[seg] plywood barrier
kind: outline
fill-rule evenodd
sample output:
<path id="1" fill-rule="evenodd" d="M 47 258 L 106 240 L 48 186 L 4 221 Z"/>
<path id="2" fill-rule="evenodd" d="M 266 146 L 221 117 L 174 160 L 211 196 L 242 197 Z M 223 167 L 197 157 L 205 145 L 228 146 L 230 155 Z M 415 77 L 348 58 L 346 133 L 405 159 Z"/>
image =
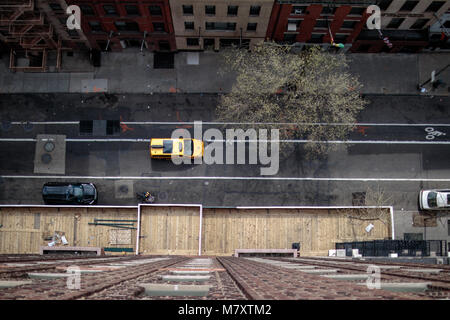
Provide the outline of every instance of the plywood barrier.
<path id="1" fill-rule="evenodd" d="M 188 255 L 198 255 L 200 219 L 200 210 L 199 206 L 169 206 L 165 207 L 159 206 L 143 206 L 141 209 L 141 235 L 139 252 L 142 254 L 165 254 Z"/>
<path id="2" fill-rule="evenodd" d="M 202 254 L 209 255 L 232 255 L 235 249 L 251 248 L 256 249 L 291 249 L 293 243 L 299 242 L 301 246 L 301 255 L 327 255 L 329 249 L 335 249 L 335 242 L 350 241 L 357 241 L 381 239 L 391 236 L 390 218 L 388 208 L 383 213 L 382 220 L 376 219 L 363 220 L 349 217 L 355 216 L 350 211 L 331 209 L 324 210 L 312 209 L 213 209 L 203 208 Z M 371 222 L 375 227 L 367 234 L 364 228 Z"/>
<path id="3" fill-rule="evenodd" d="M 100 225 L 88 225 L 96 219 L 127 220 L 136 220 L 137 209 L 117 208 L 88 208 L 84 207 L 76 208 L 64 207 L 60 208 L 48 207 L 2 207 L 0 210 L 0 222 L 3 226 L 0 229 L 0 254 L 38 254 L 40 246 L 48 245 L 51 240 L 44 240 L 51 238 L 56 231 L 64 232 L 69 246 L 98 247 L 131 247 L 135 248 L 136 242 L 136 230 L 132 229 L 119 229 L 122 230 L 129 230 L 130 234 L 129 239 L 129 243 L 123 244 L 111 243 L 110 238 L 110 231 L 119 230 L 115 227 Z M 120 223 L 120 221 L 116 222 L 111 221 L 110 223 Z M 134 223 L 135 228 L 138 223 Z"/>
<path id="4" fill-rule="evenodd" d="M 230 208 L 202 208 L 198 205 L 162 205 L 148 206 L 140 206 L 140 222 L 139 254 L 148 254 L 198 255 L 199 251 L 199 235 L 201 229 L 201 255 L 232 255 L 235 249 L 292 249 L 292 243 L 301 243 L 300 255 L 327 255 L 329 249 L 334 249 L 337 242 L 360 241 L 391 238 L 391 223 L 389 207 L 374 214 L 369 210 L 365 210 L 363 215 L 359 209 L 278 208 L 262 209 L 248 208 L 244 209 Z M 55 231 L 64 232 L 69 246 L 113 248 L 109 252 L 122 248 L 130 254 L 134 254 L 136 249 L 137 229 L 121 228 L 105 225 L 91 225 L 96 219 L 113 220 L 109 222 L 103 220 L 98 223 L 120 223 L 125 220 L 138 220 L 138 207 L 60 207 L 16 207 L 0 206 L 0 254 L 39 254 L 39 246 L 47 245 Z M 369 233 L 365 229 L 370 223 L 375 226 Z M 138 229 L 138 222 L 123 222 L 129 223 Z M 124 254 L 120 251 L 115 254 Z"/>

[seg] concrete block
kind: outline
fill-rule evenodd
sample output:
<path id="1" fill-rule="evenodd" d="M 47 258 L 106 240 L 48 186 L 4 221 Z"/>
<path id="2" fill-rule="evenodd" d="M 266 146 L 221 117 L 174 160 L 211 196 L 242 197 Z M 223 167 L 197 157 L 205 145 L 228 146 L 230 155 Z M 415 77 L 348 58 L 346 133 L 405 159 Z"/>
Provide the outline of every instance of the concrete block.
<path id="1" fill-rule="evenodd" d="M 26 280 L 28 281 L 0 281 L 0 289 L 3 288 L 9 288 L 23 285 L 30 284 L 33 282 L 30 280 Z"/>
<path id="2" fill-rule="evenodd" d="M 390 253 L 389 256 L 391 258 L 398 258 L 398 254 L 396 253 Z"/>
<path id="3" fill-rule="evenodd" d="M 157 284 L 153 284 L 141 284 L 140 286 L 145 289 L 145 294 L 149 296 L 207 296 L 211 286 L 207 285 L 177 285 Z"/>
<path id="4" fill-rule="evenodd" d="M 35 154 L 34 165 L 34 173 L 53 174 L 65 174 L 66 146 L 66 135 L 37 135 L 36 140 Z M 51 149 L 46 146 L 52 146 Z"/>
<path id="5" fill-rule="evenodd" d="M 346 280 L 351 281 L 362 280 L 366 280 L 369 276 L 369 274 L 345 274 L 339 275 L 335 274 L 337 275 L 322 275 L 322 277 L 324 277 L 339 280 Z"/>
<path id="6" fill-rule="evenodd" d="M 331 249 L 333 250 L 328 250 L 328 256 L 333 257 L 337 256 L 336 255 L 336 251 L 338 250 Z"/>
<path id="7" fill-rule="evenodd" d="M 177 275 L 194 275 L 209 274 L 210 272 L 211 271 L 201 270 L 196 271 L 194 270 L 171 270 L 170 272 Z"/>
<path id="8" fill-rule="evenodd" d="M 422 292 L 426 291 L 431 284 L 431 282 L 411 283 L 413 282 L 403 283 L 383 283 L 383 281 L 380 285 L 382 290 L 387 290 L 393 292 Z M 365 286 L 368 284 L 362 283 L 358 283 L 358 285 L 362 285 Z"/>
<path id="9" fill-rule="evenodd" d="M 346 250 L 344 249 L 337 249 L 336 252 L 336 256 L 339 257 L 346 257 Z"/>
<path id="10" fill-rule="evenodd" d="M 210 279 L 210 277 L 208 274 L 207 276 L 201 275 L 162 275 L 161 278 L 162 280 L 167 281 L 184 281 L 182 282 L 188 281 L 192 281 L 199 282 L 206 281 Z"/>
<path id="11" fill-rule="evenodd" d="M 29 278 L 34 279 L 47 279 L 49 280 L 58 278 L 62 278 L 70 276 L 72 274 L 66 273 L 28 273 Z"/>
<path id="12" fill-rule="evenodd" d="M 333 273 L 337 273 L 337 269 L 306 269 L 302 270 L 299 270 L 299 271 L 312 274 L 322 274 Z"/>

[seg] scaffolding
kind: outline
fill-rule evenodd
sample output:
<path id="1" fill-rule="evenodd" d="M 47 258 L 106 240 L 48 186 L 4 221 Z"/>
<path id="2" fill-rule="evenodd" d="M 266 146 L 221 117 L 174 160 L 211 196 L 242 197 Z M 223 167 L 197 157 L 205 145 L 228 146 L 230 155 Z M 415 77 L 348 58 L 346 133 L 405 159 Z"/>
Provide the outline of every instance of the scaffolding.
<path id="1" fill-rule="evenodd" d="M 46 18 L 44 13 L 39 10 L 36 6 L 35 0 L 0 0 L 0 41 L 4 42 L 10 49 L 10 61 L 9 68 L 13 71 L 24 71 L 47 72 L 47 61 L 48 53 L 54 51 L 57 53 L 57 58 L 56 69 L 59 71 L 61 63 L 61 54 L 62 42 L 59 36 L 55 34 L 53 25 Z"/>

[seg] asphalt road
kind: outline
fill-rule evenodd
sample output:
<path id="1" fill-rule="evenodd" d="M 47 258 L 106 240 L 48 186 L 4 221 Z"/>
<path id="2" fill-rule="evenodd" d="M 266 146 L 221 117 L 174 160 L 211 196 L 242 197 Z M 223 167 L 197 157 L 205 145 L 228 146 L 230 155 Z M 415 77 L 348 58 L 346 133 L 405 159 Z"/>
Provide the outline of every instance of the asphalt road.
<path id="1" fill-rule="evenodd" d="M 406 96 L 367 96 L 371 104 L 359 115 L 359 124 L 350 137 L 352 144 L 335 141 L 337 148 L 327 159 L 310 160 L 305 157 L 301 147 L 304 141 L 291 141 L 296 147 L 295 152 L 280 160 L 278 174 L 261 177 L 260 170 L 265 165 L 235 164 L 208 164 L 175 165 L 170 161 L 150 160 L 147 140 L 153 137 L 169 137 L 174 129 L 183 128 L 193 131 L 193 120 L 203 120 L 202 131 L 215 127 L 214 109 L 219 96 L 197 94 L 111 95 L 45 94 L 0 95 L 0 204 L 42 204 L 41 191 L 43 183 L 50 181 L 92 181 L 97 185 L 99 192 L 99 204 L 122 205 L 136 204 L 134 193 L 146 190 L 156 194 L 158 203 L 201 203 L 208 206 L 265 205 L 317 205 L 324 206 L 351 205 L 353 193 L 381 188 L 397 210 L 417 210 L 417 192 L 423 188 L 449 188 L 450 181 L 450 99 Z M 37 134 L 60 134 L 66 136 L 65 175 L 34 173 Z M 79 120 L 121 120 L 120 131 L 112 135 L 81 135 Z"/>

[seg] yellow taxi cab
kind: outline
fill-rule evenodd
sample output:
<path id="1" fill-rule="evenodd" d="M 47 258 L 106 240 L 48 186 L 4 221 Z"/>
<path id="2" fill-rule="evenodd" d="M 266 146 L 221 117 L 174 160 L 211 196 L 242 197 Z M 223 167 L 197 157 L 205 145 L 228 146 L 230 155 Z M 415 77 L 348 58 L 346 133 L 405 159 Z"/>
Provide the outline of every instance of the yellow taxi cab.
<path id="1" fill-rule="evenodd" d="M 158 138 L 156 139 L 151 139 L 150 144 L 150 154 L 151 158 L 156 159 L 171 159 L 171 155 L 182 157 L 191 158 L 191 159 L 203 157 L 204 151 L 204 142 L 196 139 L 184 139 L 180 138 L 178 139 L 164 138 L 160 139 Z"/>

